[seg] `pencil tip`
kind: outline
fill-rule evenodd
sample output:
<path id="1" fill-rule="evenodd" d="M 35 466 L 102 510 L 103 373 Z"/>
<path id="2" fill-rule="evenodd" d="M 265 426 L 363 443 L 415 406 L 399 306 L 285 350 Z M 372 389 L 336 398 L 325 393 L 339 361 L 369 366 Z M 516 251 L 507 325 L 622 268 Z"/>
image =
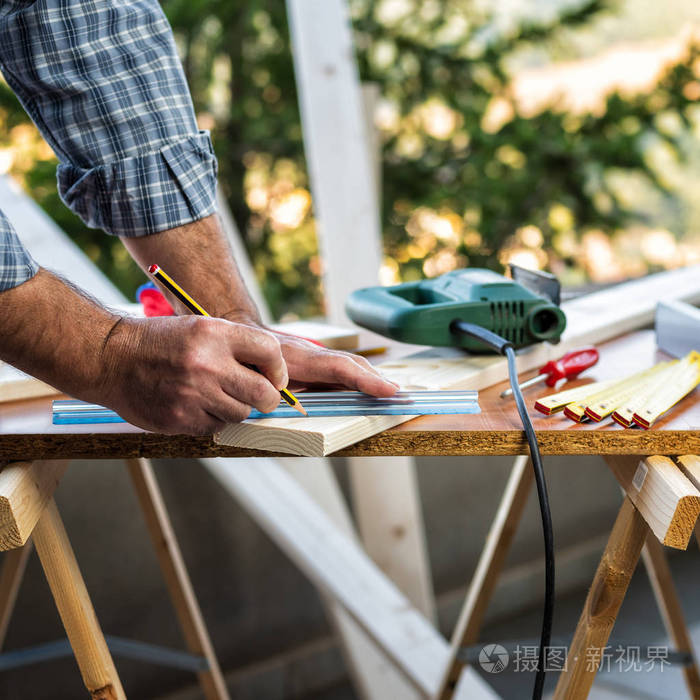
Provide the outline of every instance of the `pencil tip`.
<path id="1" fill-rule="evenodd" d="M 301 404 L 298 400 L 297 401 L 294 405 L 294 408 L 304 415 L 304 416 L 308 416 L 308 414 L 306 410 Z"/>

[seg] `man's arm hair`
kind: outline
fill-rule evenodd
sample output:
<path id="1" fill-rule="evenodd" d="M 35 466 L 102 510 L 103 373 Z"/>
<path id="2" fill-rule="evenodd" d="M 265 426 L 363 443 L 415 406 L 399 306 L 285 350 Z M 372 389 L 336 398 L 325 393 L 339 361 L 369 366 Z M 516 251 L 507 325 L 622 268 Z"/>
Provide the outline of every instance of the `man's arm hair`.
<path id="1" fill-rule="evenodd" d="M 40 269 L 36 275 L 24 283 L 0 293 L 0 359 L 46 382 L 67 393 L 79 395 L 89 400 L 99 400 L 102 384 L 105 380 L 104 349 L 111 331 L 121 318 L 103 308 L 92 298 L 66 281 L 44 269 Z"/>
<path id="2" fill-rule="evenodd" d="M 111 407 L 129 422 L 147 429 L 168 433 L 210 434 L 228 423 L 243 420 L 253 407 L 269 412 L 280 403 L 279 390 L 287 385 L 288 377 L 278 341 L 267 331 L 219 319 L 198 317 L 139 319 L 119 316 L 101 307 L 86 295 L 45 270 L 40 270 L 32 279 L 0 294 L 3 312 L 0 316 L 0 358 L 74 397 Z M 260 374 L 249 367 L 252 363 L 260 369 Z"/>
<path id="3" fill-rule="evenodd" d="M 218 215 L 211 215 L 198 221 L 148 236 L 121 239 L 132 256 L 145 271 L 152 264 L 157 264 L 173 278 L 212 315 L 234 321 L 257 324 L 261 323 L 258 311 L 247 291 L 236 264 Z M 190 312 L 172 295 L 164 290 L 178 313 L 185 314 Z"/>

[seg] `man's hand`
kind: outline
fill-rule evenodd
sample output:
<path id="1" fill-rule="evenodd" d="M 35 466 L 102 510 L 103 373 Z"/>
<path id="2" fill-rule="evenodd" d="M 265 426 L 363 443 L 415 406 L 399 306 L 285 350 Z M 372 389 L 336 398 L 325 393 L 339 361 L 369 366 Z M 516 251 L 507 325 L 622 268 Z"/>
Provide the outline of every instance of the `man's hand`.
<path id="1" fill-rule="evenodd" d="M 318 385 L 329 387 L 339 387 L 360 391 L 374 396 L 386 397 L 393 395 L 399 387 L 385 378 L 363 357 L 346 352 L 324 348 L 298 337 L 272 331 L 279 342 L 290 378 L 290 388 L 293 392 L 299 388 L 314 388 Z M 303 392 L 297 396 L 303 405 Z"/>
<path id="2" fill-rule="evenodd" d="M 244 420 L 253 406 L 262 412 L 269 412 L 280 404 L 279 389 L 287 387 L 288 377 L 279 342 L 267 331 L 218 319 L 198 317 L 170 317 L 141 320 L 121 319 L 108 337 L 103 352 L 106 379 L 100 392 L 101 402 L 117 411 L 127 421 L 148 429 L 166 433 L 211 434 L 229 423 Z M 253 364 L 261 371 L 256 371 L 247 366 Z"/>
<path id="3" fill-rule="evenodd" d="M 137 262 L 146 270 L 153 263 L 157 263 L 212 315 L 259 329 L 263 328 L 259 315 L 244 286 L 217 216 L 213 215 L 194 223 L 149 236 L 121 239 Z M 385 379 L 363 358 L 346 353 L 325 349 L 293 336 L 275 333 L 281 345 L 291 382 L 290 388 L 319 384 L 344 387 L 361 391 L 377 396 L 391 396 L 399 387 Z M 168 292 L 163 290 L 177 312 L 187 314 L 188 310 Z M 303 405 L 303 394 L 298 397 Z"/>
<path id="4" fill-rule="evenodd" d="M 185 317 L 154 319 L 123 319 L 107 311 L 51 273 L 41 269 L 33 278 L 16 287 L 1 293 L 0 336 L 0 358 L 77 398 L 104 405 L 115 410 L 127 420 L 141 427 L 164 433 L 210 434 L 227 423 L 244 419 L 253 406 L 264 412 L 274 409 L 280 402 L 279 389 L 287 385 L 287 372 L 278 340 L 265 330 L 218 319 L 198 317 Z M 253 363 L 260 369 L 260 374 L 245 365 Z"/>

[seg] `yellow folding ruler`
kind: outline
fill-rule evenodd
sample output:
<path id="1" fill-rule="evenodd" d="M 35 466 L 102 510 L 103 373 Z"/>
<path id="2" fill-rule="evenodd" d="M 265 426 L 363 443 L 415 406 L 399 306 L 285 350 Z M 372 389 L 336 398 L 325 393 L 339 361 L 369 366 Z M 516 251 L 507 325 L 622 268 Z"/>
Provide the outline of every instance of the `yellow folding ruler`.
<path id="1" fill-rule="evenodd" d="M 606 393 L 604 397 L 596 402 L 587 402 L 585 409 L 585 415 L 594 421 L 599 422 L 609 415 L 618 407 L 631 399 L 651 383 L 654 383 L 658 375 L 664 375 L 671 365 L 678 361 L 660 363 L 648 370 L 632 376 L 629 382 L 624 381 Z"/>
<path id="2" fill-rule="evenodd" d="M 611 415 L 614 420 L 625 427 L 630 427 L 635 424 L 647 429 L 664 413 L 700 384 L 700 353 L 692 351 L 683 359 L 660 363 L 649 369 L 643 370 L 623 379 L 598 382 L 566 391 L 539 399 L 535 405 L 536 409 L 548 415 L 563 408 L 566 416 L 575 421 L 580 422 L 589 419 L 600 421 Z"/>
<path id="3" fill-rule="evenodd" d="M 608 380 L 591 383 L 541 398 L 535 402 L 535 408 L 544 414 L 549 415 L 562 409 L 569 404 L 575 401 L 582 401 L 589 397 L 601 392 L 617 384 L 619 380 Z"/>
<path id="4" fill-rule="evenodd" d="M 631 396 L 624 402 L 617 406 L 611 415 L 614 421 L 625 427 L 631 427 L 634 423 L 633 417 L 636 412 L 641 410 L 666 387 L 676 386 L 691 362 L 690 355 L 681 360 L 668 363 L 666 368 L 652 377 L 649 382 L 639 388 L 638 392 Z"/>
<path id="5" fill-rule="evenodd" d="M 578 402 L 568 404 L 563 411 L 565 415 L 576 422 L 580 422 L 590 417 L 586 413 L 586 409 L 588 405 L 598 406 L 605 403 L 608 397 L 618 396 L 625 400 L 629 391 L 633 391 L 645 381 L 656 368 L 653 368 L 640 371 L 628 377 L 614 383 L 612 387 L 609 387 L 596 394 Z M 610 413 L 617 407 L 613 406 Z"/>
<path id="6" fill-rule="evenodd" d="M 683 398 L 700 383 L 700 353 L 693 351 L 684 359 L 689 359 L 688 364 L 679 375 L 674 383 L 669 383 L 659 389 L 644 407 L 636 411 L 633 416 L 633 421 L 642 428 L 649 429 L 654 422 L 664 413 Z"/>

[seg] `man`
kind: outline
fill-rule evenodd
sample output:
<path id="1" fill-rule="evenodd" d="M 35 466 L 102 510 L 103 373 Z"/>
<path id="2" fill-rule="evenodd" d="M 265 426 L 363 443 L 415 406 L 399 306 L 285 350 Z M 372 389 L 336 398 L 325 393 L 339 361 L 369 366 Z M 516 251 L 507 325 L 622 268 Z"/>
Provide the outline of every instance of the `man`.
<path id="1" fill-rule="evenodd" d="M 198 131 L 189 94 L 169 26 L 156 0 L 35 0 L 4 0 L 0 5 L 0 65 L 6 79 L 59 158 L 58 185 L 62 200 L 89 225 L 118 236 L 143 269 L 156 261 L 217 319 L 187 316 L 153 319 L 123 318 L 103 308 L 64 281 L 34 263 L 5 217 L 0 212 L 0 358 L 76 397 L 106 405 L 137 426 L 166 433 L 208 434 L 247 416 L 251 407 L 270 412 L 280 401 L 279 390 L 289 382 L 339 384 L 379 396 L 390 396 L 398 387 L 382 378 L 363 358 L 321 349 L 307 342 L 266 331 L 241 279 L 215 212 L 216 163 L 208 133 Z M 252 363 L 262 370 L 260 374 L 246 367 Z"/>

